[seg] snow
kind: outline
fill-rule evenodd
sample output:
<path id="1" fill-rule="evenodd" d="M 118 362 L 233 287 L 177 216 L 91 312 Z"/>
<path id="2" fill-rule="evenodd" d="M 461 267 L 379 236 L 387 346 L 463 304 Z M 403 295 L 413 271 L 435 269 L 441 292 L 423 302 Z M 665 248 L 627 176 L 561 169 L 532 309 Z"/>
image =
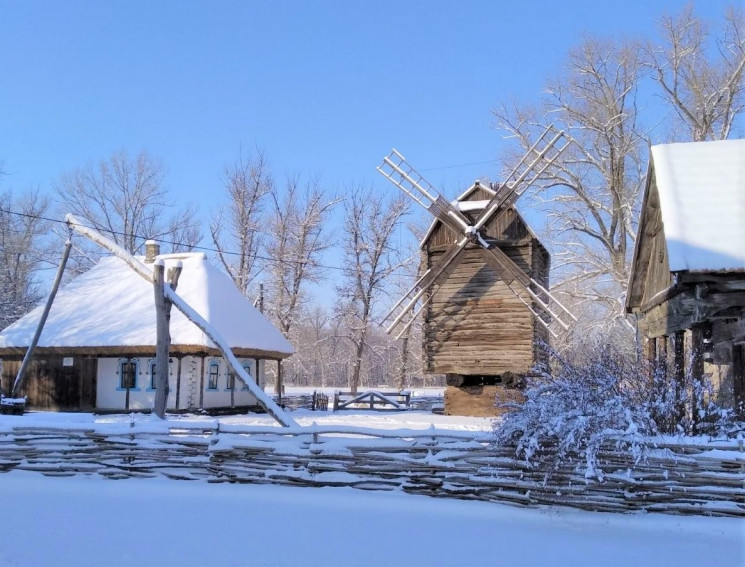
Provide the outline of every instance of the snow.
<path id="1" fill-rule="evenodd" d="M 491 565 L 652 566 L 745 565 L 745 524 L 739 519 L 653 514 L 600 514 L 562 508 L 526 509 L 491 503 L 410 495 L 401 491 L 371 492 L 346 488 L 313 488 L 168 480 L 162 477 L 111 481 L 97 476 L 61 477 L 16 470 L 0 475 L 4 513 L 0 515 L 0 566 L 54 565 L 60 567 L 155 565 L 252 565 L 306 567 L 341 564 L 352 566 L 410 566 Z M 30 412 L 22 417 L 0 416 L 0 428 L 27 426 L 130 433 L 165 430 L 168 426 L 190 429 L 219 421 L 221 430 L 229 433 L 232 427 L 247 426 L 285 432 L 267 415 L 249 414 L 214 418 L 198 415 L 170 416 L 166 422 L 142 414 L 101 416 L 79 413 Z M 301 410 L 291 413 L 299 424 L 311 427 L 310 433 L 330 428 L 356 427 L 394 436 L 413 431 L 425 432 L 449 430 L 465 439 L 491 430 L 491 419 L 437 415 L 421 411 L 393 412 L 314 412 Z M 228 434 L 221 437 L 220 444 L 247 443 L 251 440 Z M 341 481 L 346 473 L 328 472 L 325 481 Z M 328 440 L 324 450 L 336 450 Z"/>
<path id="2" fill-rule="evenodd" d="M 651 147 L 654 172 L 659 195 L 671 271 L 690 270 L 745 270 L 745 159 L 745 139 L 658 145 Z"/>
<path id="3" fill-rule="evenodd" d="M 344 488 L 303 488 L 142 479 L 117 481 L 88 477 L 59 478 L 24 472 L 2 474 L 4 512 L 0 518 L 4 544 L 0 545 L 0 564 L 6 566 L 54 565 L 60 567 L 155 565 L 200 566 L 204 565 L 313 566 L 342 564 L 350 566 L 384 565 L 471 566 L 516 565 L 629 566 L 744 565 L 744 537 L 742 520 L 654 515 L 613 515 L 554 509 L 531 510 L 479 502 L 429 498 L 393 492 L 367 492 Z"/>
<path id="4" fill-rule="evenodd" d="M 461 212 L 469 212 L 482 211 L 486 207 L 490 200 L 477 200 L 475 201 L 453 201 L 453 205 Z"/>
<path id="5" fill-rule="evenodd" d="M 73 280 L 59 291 L 39 342 L 40 347 L 154 346 L 156 341 L 154 300 L 152 285 L 127 266 L 123 260 L 115 256 L 103 257 L 92 269 Z M 202 253 L 161 255 L 167 269 L 180 261 L 184 265 L 177 289 L 178 294 L 219 332 L 231 347 L 291 354 L 294 349 L 275 327 L 244 297 L 227 276 L 212 265 Z M 28 346 L 33 335 L 43 308 L 39 306 L 0 333 L 0 348 Z M 174 309 L 171 316 L 171 340 L 174 345 L 215 347 L 211 340 L 182 314 Z"/>

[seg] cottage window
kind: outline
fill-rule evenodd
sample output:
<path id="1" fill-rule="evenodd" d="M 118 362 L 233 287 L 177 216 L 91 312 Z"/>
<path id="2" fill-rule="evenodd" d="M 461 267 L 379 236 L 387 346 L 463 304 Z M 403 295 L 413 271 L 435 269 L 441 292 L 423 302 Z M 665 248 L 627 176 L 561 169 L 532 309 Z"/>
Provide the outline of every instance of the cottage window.
<path id="1" fill-rule="evenodd" d="M 122 360 L 119 365 L 120 385 L 120 389 L 135 389 L 137 386 L 137 364 L 136 360 L 129 359 L 127 360 Z"/>
<path id="2" fill-rule="evenodd" d="M 253 379 L 252 365 L 250 361 L 245 361 L 242 366 L 248 375 L 250 379 Z M 248 390 L 248 386 L 244 384 L 242 388 L 242 390 Z"/>
<path id="3" fill-rule="evenodd" d="M 156 360 L 151 360 L 149 364 L 150 387 L 150 389 L 156 389 L 157 385 L 156 376 Z"/>
<path id="4" fill-rule="evenodd" d="M 209 366 L 208 385 L 208 389 L 213 390 L 217 390 L 218 386 L 219 368 L 219 363 L 215 362 L 211 362 Z"/>
<path id="5" fill-rule="evenodd" d="M 235 388 L 235 374 L 232 372 L 228 372 L 227 377 L 227 382 L 226 386 L 228 390 L 231 390 Z"/>

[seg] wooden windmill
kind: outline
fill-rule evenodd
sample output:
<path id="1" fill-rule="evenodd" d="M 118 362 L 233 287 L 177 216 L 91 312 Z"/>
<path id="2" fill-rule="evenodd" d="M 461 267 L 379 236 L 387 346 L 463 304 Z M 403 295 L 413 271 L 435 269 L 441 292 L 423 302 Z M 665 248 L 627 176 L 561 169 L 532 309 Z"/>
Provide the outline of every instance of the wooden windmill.
<path id="1" fill-rule="evenodd" d="M 568 329 L 575 318 L 547 289 L 550 260 L 547 252 L 514 208 L 515 202 L 556 159 L 567 146 L 562 133 L 549 128 L 539 138 L 500 185 L 476 183 L 452 203 L 446 200 L 394 149 L 378 168 L 382 174 L 435 217 L 423 244 L 421 275 L 413 286 L 396 304 L 384 321 L 391 321 L 386 332 L 402 336 L 420 313 L 424 311 L 424 351 L 426 372 L 447 374 L 446 413 L 450 400 L 476 389 L 481 401 L 469 397 L 468 407 L 451 407 L 452 413 L 489 413 L 495 399 L 516 376 L 524 376 L 534 367 L 538 354 L 537 343 Z"/>

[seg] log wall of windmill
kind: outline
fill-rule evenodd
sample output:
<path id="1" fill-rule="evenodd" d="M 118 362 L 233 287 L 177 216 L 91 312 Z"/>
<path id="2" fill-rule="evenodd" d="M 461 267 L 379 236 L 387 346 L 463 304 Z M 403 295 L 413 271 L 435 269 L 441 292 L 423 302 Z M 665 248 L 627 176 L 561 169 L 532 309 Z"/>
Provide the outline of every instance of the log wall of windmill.
<path id="1" fill-rule="evenodd" d="M 546 330 L 536 322 L 530 311 L 513 292 L 485 262 L 479 248 L 469 246 L 462 255 L 462 259 L 431 300 L 425 314 L 424 346 L 425 368 L 428 372 L 474 376 L 500 376 L 506 373 L 527 374 L 536 362 L 536 343 L 547 338 Z M 501 214 L 483 232 L 487 238 L 495 239 L 502 250 L 521 268 L 542 284 L 548 284 L 549 256 L 517 214 L 511 209 Z M 425 243 L 423 262 L 427 267 L 433 265 L 457 236 L 446 227 L 438 225 Z"/>

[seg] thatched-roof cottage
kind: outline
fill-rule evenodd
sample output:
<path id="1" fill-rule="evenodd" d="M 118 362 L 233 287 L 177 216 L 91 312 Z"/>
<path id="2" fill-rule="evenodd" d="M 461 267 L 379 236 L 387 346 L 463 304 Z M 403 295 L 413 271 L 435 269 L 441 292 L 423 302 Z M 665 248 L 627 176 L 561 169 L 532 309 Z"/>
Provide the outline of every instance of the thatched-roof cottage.
<path id="1" fill-rule="evenodd" d="M 24 388 L 29 407 L 55 409 L 147 409 L 152 406 L 155 384 L 153 380 L 156 337 L 154 297 L 152 286 L 129 268 L 120 258 L 105 257 L 89 271 L 77 277 L 59 291 L 38 344 Z M 180 261 L 183 267 L 177 290 L 179 295 L 212 325 L 226 340 L 251 377 L 262 383 L 267 360 L 276 361 L 291 355 L 294 349 L 277 329 L 243 296 L 228 277 L 217 269 L 200 253 L 160 255 L 167 267 Z M 253 396 L 230 372 L 219 351 L 199 328 L 174 309 L 171 316 L 170 331 L 171 337 L 168 409 L 250 406 L 257 403 Z M 42 310 L 39 306 L 0 333 L 0 353 L 3 391 L 10 392 L 18 367 L 35 331 Z"/>

